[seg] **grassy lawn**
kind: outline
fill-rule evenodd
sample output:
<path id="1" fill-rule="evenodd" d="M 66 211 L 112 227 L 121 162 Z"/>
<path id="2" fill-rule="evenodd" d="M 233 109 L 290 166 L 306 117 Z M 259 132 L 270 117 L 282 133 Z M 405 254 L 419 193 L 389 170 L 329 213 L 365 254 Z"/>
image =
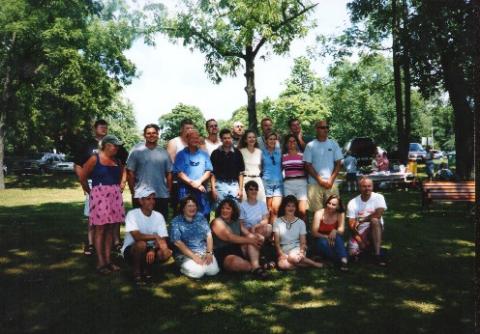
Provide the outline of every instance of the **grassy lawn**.
<path id="1" fill-rule="evenodd" d="M 302 270 L 291 273 L 274 271 L 270 280 L 264 282 L 256 281 L 249 276 L 223 274 L 197 282 L 181 276 L 171 262 L 160 268 L 154 284 L 145 288 L 137 288 L 132 285 L 128 270 L 124 265 L 121 273 L 105 277 L 94 274 L 95 260 L 83 256 L 82 247 L 87 226 L 82 217 L 83 195 L 72 177 L 34 176 L 20 179 L 8 178 L 7 190 L 0 192 L 0 299 L 3 305 L 0 309 L 0 327 L 2 333 L 38 332 L 57 333 L 283 333 L 473 333 L 473 269 L 474 263 L 473 220 L 464 204 L 434 205 L 427 214 L 420 211 L 420 194 L 414 190 L 384 192 L 389 208 L 385 216 L 386 226 L 385 238 L 391 263 L 386 270 L 367 263 L 353 264 L 349 273 L 343 274 L 332 267 L 321 270 Z M 344 194 L 344 201 L 352 196 Z"/>

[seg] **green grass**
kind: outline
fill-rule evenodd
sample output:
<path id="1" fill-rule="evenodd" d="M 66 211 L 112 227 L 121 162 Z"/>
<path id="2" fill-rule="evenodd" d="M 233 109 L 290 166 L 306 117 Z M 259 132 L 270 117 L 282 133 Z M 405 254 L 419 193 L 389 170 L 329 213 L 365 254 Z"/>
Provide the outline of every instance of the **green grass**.
<path id="1" fill-rule="evenodd" d="M 223 274 L 197 282 L 181 276 L 171 262 L 161 267 L 152 286 L 138 289 L 132 285 L 128 269 L 124 265 L 121 274 L 101 277 L 94 273 L 95 261 L 82 255 L 82 246 L 85 236 L 86 224 L 82 217 L 83 195 L 73 178 L 46 176 L 20 180 L 13 178 L 7 180 L 7 190 L 0 192 L 0 299 L 3 305 L 0 309 L 0 327 L 2 333 L 145 333 L 149 332 L 174 333 L 405 333 L 473 333 L 473 267 L 474 263 L 473 220 L 464 204 L 436 205 L 425 215 L 420 209 L 420 194 L 415 191 L 398 191 L 385 193 L 388 206 L 385 236 L 391 264 L 386 270 L 367 263 L 352 265 L 349 274 L 342 274 L 333 268 L 284 273 L 275 271 L 269 281 L 259 282 L 248 276 Z"/>

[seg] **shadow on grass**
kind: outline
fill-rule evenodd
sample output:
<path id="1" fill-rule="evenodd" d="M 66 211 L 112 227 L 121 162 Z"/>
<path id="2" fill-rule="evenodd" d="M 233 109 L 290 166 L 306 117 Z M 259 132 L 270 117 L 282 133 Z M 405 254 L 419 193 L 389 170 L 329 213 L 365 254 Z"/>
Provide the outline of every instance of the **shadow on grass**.
<path id="1" fill-rule="evenodd" d="M 150 332 L 173 333 L 321 333 L 327 332 L 346 333 L 413 333 L 449 332 L 466 333 L 473 332 L 473 251 L 473 224 L 466 219 L 460 219 L 455 209 L 445 217 L 415 217 L 413 222 L 407 223 L 418 207 L 408 193 L 386 193 L 389 208 L 386 218 L 386 243 L 392 263 L 386 270 L 367 263 L 352 265 L 349 273 L 342 274 L 332 267 L 322 270 L 301 270 L 289 273 L 274 271 L 269 281 L 255 281 L 248 275 L 221 274 L 216 277 L 197 281 L 181 276 L 172 262 L 157 269 L 155 283 L 145 288 L 135 288 L 131 282 L 129 268 L 123 265 L 122 272 L 105 277 L 96 275 L 94 271 L 95 259 L 83 257 L 81 250 L 87 224 L 81 219 L 82 203 L 48 204 L 34 206 L 0 207 L 0 275 L 2 307 L 0 311 L 0 327 L 3 333 L 31 332 L 106 333 L 137 333 Z"/>
<path id="2" fill-rule="evenodd" d="M 70 188 L 78 186 L 78 181 L 76 177 L 73 173 L 56 173 L 52 174 L 34 175 L 29 174 L 21 175 L 10 175 L 6 177 L 6 189 L 13 188 L 27 189 L 36 188 Z"/>

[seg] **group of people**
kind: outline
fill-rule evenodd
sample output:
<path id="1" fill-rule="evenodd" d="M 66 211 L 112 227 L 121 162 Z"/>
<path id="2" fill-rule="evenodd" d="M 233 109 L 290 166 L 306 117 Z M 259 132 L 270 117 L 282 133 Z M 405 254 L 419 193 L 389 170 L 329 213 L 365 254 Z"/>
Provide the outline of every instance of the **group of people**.
<path id="1" fill-rule="evenodd" d="M 193 278 L 216 274 L 221 270 L 239 272 L 251 272 L 259 278 L 266 278 L 271 267 L 288 270 L 298 267 L 323 267 L 322 257 L 336 261 L 341 271 L 347 271 L 349 255 L 355 259 L 364 250 L 371 249 L 379 266 L 386 265 L 381 249 L 383 226 L 382 216 L 386 206 L 383 196 L 373 192 L 373 182 L 366 177 L 359 181 L 360 195 L 351 200 L 345 210 L 335 182 L 342 165 L 343 155 L 337 141 L 328 138 L 329 125 L 324 119 L 315 123 L 316 138 L 304 136 L 299 119 L 289 120 L 289 132 L 281 139 L 273 129 L 273 122 L 269 117 L 261 120 L 261 135 L 245 129 L 240 122 L 235 122 L 233 128 L 219 130 L 217 120 L 211 119 L 206 122 L 207 136 L 203 139 L 191 120 L 185 119 L 181 123 L 179 136 L 171 139 L 165 149 L 158 144 L 160 128 L 154 123 L 144 127 L 145 142 L 137 144 L 128 155 L 117 137 L 107 134 L 108 126 L 104 120 L 95 122 L 95 139 L 80 149 L 75 159 L 76 171 L 87 197 L 85 213 L 89 218 L 89 238 L 84 251 L 87 255 L 96 253 L 98 273 L 107 274 L 120 269 L 111 260 L 112 248 L 121 252 L 127 262 L 132 265 L 134 281 L 140 285 L 151 279 L 151 265 L 157 261 L 165 261 L 173 255 L 183 274 Z M 134 209 L 125 214 L 121 193 L 128 182 Z M 276 254 L 276 261 L 265 261 L 262 251 L 271 246 Z M 122 246 L 119 235 L 119 225 L 125 221 L 125 238 Z M 347 252 L 343 237 L 347 225 L 350 230 Z M 170 203 L 173 210 L 173 218 L 167 226 Z M 314 215 L 309 225 L 307 210 Z M 215 211 L 214 218 L 210 223 L 211 210 Z"/>

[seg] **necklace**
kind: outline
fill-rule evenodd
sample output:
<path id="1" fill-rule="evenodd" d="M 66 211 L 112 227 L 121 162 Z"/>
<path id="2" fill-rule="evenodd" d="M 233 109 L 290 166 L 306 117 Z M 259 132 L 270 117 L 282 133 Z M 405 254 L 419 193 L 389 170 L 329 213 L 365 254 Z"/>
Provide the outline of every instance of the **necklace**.
<path id="1" fill-rule="evenodd" d="M 279 218 L 285 223 L 288 230 L 290 230 L 293 224 L 297 222 L 299 218 L 295 217 L 295 219 L 291 222 L 287 221 L 284 217 Z"/>

